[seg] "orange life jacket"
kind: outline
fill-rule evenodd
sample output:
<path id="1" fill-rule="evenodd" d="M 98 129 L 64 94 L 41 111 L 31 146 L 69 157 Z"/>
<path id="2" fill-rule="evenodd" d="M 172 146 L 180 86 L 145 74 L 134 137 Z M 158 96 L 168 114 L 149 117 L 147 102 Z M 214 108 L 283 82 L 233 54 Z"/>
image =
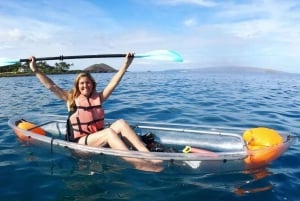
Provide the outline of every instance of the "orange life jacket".
<path id="1" fill-rule="evenodd" d="M 94 93 L 89 97 L 82 95 L 79 96 L 75 99 L 76 109 L 72 114 L 69 114 L 69 124 L 68 128 L 72 131 L 68 130 L 71 140 L 71 141 L 75 141 L 81 137 L 91 134 L 103 129 L 104 127 L 104 111 L 102 107 L 102 104 L 100 96 L 98 93 Z"/>

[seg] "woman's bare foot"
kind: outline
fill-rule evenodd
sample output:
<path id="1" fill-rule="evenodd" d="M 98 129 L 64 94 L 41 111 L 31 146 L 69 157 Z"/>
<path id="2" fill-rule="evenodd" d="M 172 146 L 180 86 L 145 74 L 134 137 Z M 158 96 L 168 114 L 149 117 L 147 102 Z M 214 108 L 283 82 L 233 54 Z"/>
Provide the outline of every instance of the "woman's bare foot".
<path id="1" fill-rule="evenodd" d="M 164 162 L 162 160 L 146 160 L 156 165 L 160 165 Z"/>
<path id="2" fill-rule="evenodd" d="M 161 166 L 162 162 L 161 160 L 147 160 L 135 158 L 124 157 L 123 159 L 130 163 L 137 169 L 145 171 L 157 172 L 161 172 L 163 169 L 162 164 Z"/>
<path id="3" fill-rule="evenodd" d="M 149 162 L 145 162 L 147 161 L 143 162 L 140 162 L 132 164 L 134 165 L 136 169 L 144 171 L 157 172 L 161 172 L 163 169 L 163 167 L 153 163 Z"/>

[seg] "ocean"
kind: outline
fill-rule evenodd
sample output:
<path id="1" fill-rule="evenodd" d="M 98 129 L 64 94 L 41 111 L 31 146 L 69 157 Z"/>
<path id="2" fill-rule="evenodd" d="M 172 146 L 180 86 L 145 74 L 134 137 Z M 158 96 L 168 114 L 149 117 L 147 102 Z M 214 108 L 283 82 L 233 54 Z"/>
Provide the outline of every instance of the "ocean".
<path id="1" fill-rule="evenodd" d="M 296 201 L 300 199 L 299 143 L 295 143 L 279 158 L 264 168 L 251 171 L 229 172 L 214 174 L 189 174 L 189 172 L 178 174 L 166 172 L 154 173 L 140 171 L 128 168 L 113 166 L 96 161 L 57 154 L 53 154 L 48 150 L 18 140 L 7 124 L 8 119 L 13 116 L 27 113 L 52 114 L 67 115 L 65 102 L 59 100 L 49 91 L 44 88 L 34 76 L 26 77 L 16 77 L 0 78 L 0 104 L 1 108 L 0 117 L 0 129 L 2 136 L 0 140 L 0 200 L 18 201 L 25 200 L 120 200 L 144 201 L 219 200 L 235 201 L 240 200 Z M 127 72 L 120 84 L 104 105 L 107 118 L 123 118 L 130 121 L 152 121 L 159 122 L 199 124 L 218 126 L 251 127 L 262 126 L 290 133 L 299 136 L 300 126 L 300 75 L 295 74 L 251 72 L 246 73 L 197 71 L 187 71 L 137 72 Z M 50 76 L 58 85 L 65 89 L 70 89 L 76 74 Z M 110 80 L 113 74 L 94 74 L 99 91 Z"/>

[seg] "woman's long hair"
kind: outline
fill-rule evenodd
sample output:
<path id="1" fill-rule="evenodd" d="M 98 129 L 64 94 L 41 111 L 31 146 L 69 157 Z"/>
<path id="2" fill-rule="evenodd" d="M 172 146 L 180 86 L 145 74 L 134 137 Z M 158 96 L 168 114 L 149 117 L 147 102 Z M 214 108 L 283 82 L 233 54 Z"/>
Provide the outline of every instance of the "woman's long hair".
<path id="1" fill-rule="evenodd" d="M 96 82 L 94 78 L 92 77 L 90 73 L 86 72 L 82 72 L 78 74 L 74 81 L 73 87 L 70 91 L 68 99 L 69 105 L 70 110 L 72 111 L 74 110 L 76 105 L 75 103 L 75 99 L 80 95 L 79 86 L 79 81 L 82 77 L 86 77 L 91 80 L 91 81 L 93 85 L 92 89 L 92 93 L 95 92 L 96 88 Z"/>

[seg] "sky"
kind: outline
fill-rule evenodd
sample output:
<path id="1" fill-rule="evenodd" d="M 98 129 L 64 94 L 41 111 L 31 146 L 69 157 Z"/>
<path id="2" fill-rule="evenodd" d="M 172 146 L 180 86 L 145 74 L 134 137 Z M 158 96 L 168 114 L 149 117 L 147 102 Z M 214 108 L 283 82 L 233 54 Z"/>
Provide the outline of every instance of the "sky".
<path id="1" fill-rule="evenodd" d="M 32 55 L 39 57 L 67 55 L 102 54 L 135 52 L 137 55 L 151 51 L 164 49 L 177 51 L 185 60 L 181 63 L 140 59 L 135 59 L 129 70 L 134 71 L 161 70 L 227 66 L 243 66 L 264 68 L 300 74 L 300 0 L 146 0 L 12 0 L 0 1 L 0 58 L 20 59 L 27 58 Z M 112 58 L 108 59 L 96 59 L 66 60 L 67 63 L 73 63 L 72 69 L 81 69 L 96 63 L 105 63 L 116 68 L 121 66 L 124 58 Z"/>

